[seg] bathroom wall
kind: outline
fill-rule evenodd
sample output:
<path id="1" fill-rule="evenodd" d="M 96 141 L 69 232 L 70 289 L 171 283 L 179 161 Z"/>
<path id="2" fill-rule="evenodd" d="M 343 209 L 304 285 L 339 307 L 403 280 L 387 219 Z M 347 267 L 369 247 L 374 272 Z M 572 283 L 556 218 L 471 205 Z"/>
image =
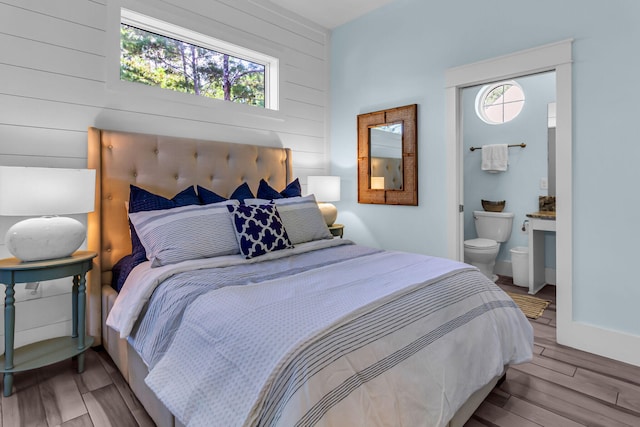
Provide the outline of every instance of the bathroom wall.
<path id="1" fill-rule="evenodd" d="M 555 73 L 547 73 L 519 78 L 515 80 L 523 89 L 525 96 L 525 104 L 520 114 L 510 122 L 499 125 L 487 124 L 479 118 L 475 111 L 476 97 L 482 86 L 464 89 L 462 94 L 463 116 L 463 142 L 465 227 L 464 240 L 477 237 L 473 217 L 473 210 L 482 210 L 481 200 L 506 200 L 505 212 L 515 212 L 512 234 L 510 240 L 502 244 L 498 255 L 496 271 L 501 274 L 510 274 L 510 264 L 500 265 L 511 260 L 510 248 L 528 245 L 528 235 L 521 230 L 527 213 L 538 211 L 538 196 L 548 194 L 546 189 L 541 189 L 540 180 L 548 177 L 548 104 L 555 101 Z M 500 173 L 491 173 L 481 170 L 482 150 L 469 151 L 470 146 L 478 147 L 487 144 L 504 144 L 527 144 L 526 148 L 514 147 L 509 148 L 508 170 Z M 555 235 L 549 232 L 546 238 L 546 268 L 555 268 Z"/>

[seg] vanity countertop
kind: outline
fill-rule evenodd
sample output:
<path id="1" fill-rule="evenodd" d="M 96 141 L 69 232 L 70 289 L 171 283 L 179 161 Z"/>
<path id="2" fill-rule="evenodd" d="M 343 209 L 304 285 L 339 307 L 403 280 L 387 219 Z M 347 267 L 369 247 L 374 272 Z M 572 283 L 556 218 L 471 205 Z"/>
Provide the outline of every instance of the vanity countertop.
<path id="1" fill-rule="evenodd" d="M 530 213 L 526 214 L 527 217 L 532 218 L 548 220 L 555 220 L 556 218 L 556 212 L 554 211 L 537 211 L 539 212 Z"/>

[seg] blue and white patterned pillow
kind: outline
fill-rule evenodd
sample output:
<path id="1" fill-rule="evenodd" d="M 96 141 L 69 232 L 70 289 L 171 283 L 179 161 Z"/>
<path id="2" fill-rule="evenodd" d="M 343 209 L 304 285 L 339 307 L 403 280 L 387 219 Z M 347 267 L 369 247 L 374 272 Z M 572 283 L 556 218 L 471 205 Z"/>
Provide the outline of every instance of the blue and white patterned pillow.
<path id="1" fill-rule="evenodd" d="M 227 206 L 228 210 L 232 213 L 233 219 L 234 229 L 240 250 L 247 260 L 270 252 L 289 248 L 293 247 L 276 209 L 274 205 L 269 204 L 267 205 L 232 205 Z"/>

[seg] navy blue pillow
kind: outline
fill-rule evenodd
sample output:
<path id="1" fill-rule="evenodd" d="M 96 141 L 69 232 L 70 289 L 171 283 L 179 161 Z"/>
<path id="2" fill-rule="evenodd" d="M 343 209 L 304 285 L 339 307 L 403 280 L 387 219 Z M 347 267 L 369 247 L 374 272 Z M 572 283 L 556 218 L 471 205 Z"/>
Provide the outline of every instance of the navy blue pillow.
<path id="1" fill-rule="evenodd" d="M 249 198 L 255 198 L 255 197 L 251 190 L 249 186 L 245 181 L 244 183 L 237 187 L 232 194 L 231 193 L 230 199 L 234 199 L 238 200 L 242 203 L 245 199 Z"/>
<path id="2" fill-rule="evenodd" d="M 198 185 L 197 190 L 198 196 L 200 200 L 200 204 L 205 205 L 209 204 L 222 202 L 228 200 L 227 198 L 223 197 L 212 191 Z"/>
<path id="3" fill-rule="evenodd" d="M 272 187 L 262 178 L 259 184 L 257 197 L 261 199 L 265 199 L 270 200 L 276 199 L 293 197 L 297 197 L 301 196 L 301 186 L 297 177 L 296 179 L 287 185 L 283 191 L 279 192 Z"/>
<path id="4" fill-rule="evenodd" d="M 111 286 L 119 293 L 126 279 L 132 270 L 139 262 L 135 262 L 133 255 L 129 254 L 120 259 L 112 268 L 112 281 Z"/>
<path id="5" fill-rule="evenodd" d="M 233 216 L 233 223 L 234 229 L 241 253 L 248 259 L 274 251 L 285 249 L 293 247 L 274 204 L 267 205 L 228 205 L 227 207 Z"/>
<path id="6" fill-rule="evenodd" d="M 283 196 L 266 182 L 264 179 L 261 179 L 259 185 L 257 193 L 257 197 L 261 199 L 265 199 L 270 200 L 283 198 Z"/>
<path id="7" fill-rule="evenodd" d="M 301 186 L 297 177 L 296 179 L 287 185 L 284 190 L 283 190 L 279 193 L 286 198 L 293 197 L 298 197 L 302 196 L 301 191 Z"/>
<path id="8" fill-rule="evenodd" d="M 171 199 L 160 196 L 138 187 L 130 184 L 129 213 L 154 210 L 160 210 L 183 206 L 201 204 L 193 186 L 187 188 L 179 193 Z M 131 231 L 132 249 L 132 256 L 136 265 L 146 260 L 146 252 L 131 222 L 129 222 Z"/>

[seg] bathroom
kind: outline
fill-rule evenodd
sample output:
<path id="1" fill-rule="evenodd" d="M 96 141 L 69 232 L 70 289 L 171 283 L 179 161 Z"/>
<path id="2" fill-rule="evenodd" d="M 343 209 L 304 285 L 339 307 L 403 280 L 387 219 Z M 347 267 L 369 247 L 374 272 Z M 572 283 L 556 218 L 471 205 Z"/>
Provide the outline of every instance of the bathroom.
<path id="1" fill-rule="evenodd" d="M 477 237 L 473 211 L 483 211 L 481 200 L 506 201 L 504 212 L 515 213 L 510 238 L 500 245 L 494 270 L 495 274 L 513 276 L 511 260 L 511 248 L 528 247 L 528 214 L 539 211 L 539 196 L 554 195 L 555 162 L 553 158 L 555 139 L 555 72 L 548 72 L 514 79 L 516 90 L 503 94 L 505 115 L 494 120 L 490 117 L 481 118 L 478 106 L 489 94 L 493 85 L 469 87 L 462 91 L 464 200 L 464 241 Z M 481 147 L 490 144 L 518 145 L 508 148 L 507 171 L 491 172 L 481 169 L 482 150 L 471 151 L 471 147 Z M 555 284 L 555 232 L 546 232 L 544 238 L 544 262 L 546 283 Z M 523 107 L 517 116 L 512 107 L 519 104 Z M 521 97 L 517 96 L 517 85 L 522 89 Z M 524 103 L 518 102 L 523 97 Z M 513 105 L 506 105 L 513 100 Z M 522 142 L 526 147 L 519 147 Z"/>

